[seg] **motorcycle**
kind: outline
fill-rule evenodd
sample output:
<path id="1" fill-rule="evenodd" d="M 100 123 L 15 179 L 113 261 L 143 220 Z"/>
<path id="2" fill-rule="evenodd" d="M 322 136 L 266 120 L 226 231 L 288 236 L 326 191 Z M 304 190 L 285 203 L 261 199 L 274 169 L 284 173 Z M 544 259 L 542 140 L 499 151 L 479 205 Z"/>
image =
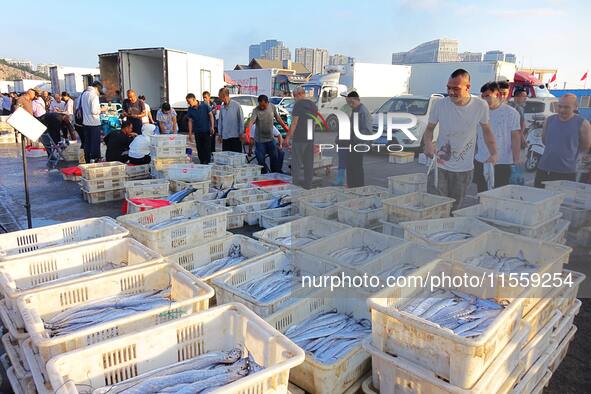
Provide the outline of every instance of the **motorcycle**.
<path id="1" fill-rule="evenodd" d="M 546 116 L 541 115 L 534 115 L 533 119 L 528 130 L 526 139 L 527 149 L 526 159 L 524 167 L 528 171 L 535 171 L 538 165 L 540 158 L 544 152 L 545 146 L 542 139 L 543 129 L 543 124 Z"/>

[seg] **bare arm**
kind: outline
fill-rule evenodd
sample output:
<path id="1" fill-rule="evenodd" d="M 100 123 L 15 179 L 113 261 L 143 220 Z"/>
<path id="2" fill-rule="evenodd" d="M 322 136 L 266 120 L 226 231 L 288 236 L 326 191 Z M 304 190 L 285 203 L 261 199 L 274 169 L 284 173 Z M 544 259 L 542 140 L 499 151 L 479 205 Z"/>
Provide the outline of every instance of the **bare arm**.
<path id="1" fill-rule="evenodd" d="M 194 141 L 193 140 L 193 123 L 191 118 L 188 118 L 187 126 L 188 128 L 188 137 L 190 142 Z"/>
<path id="2" fill-rule="evenodd" d="M 173 127 L 171 131 L 172 133 L 176 133 L 178 131 L 177 118 L 178 117 L 174 116 L 173 115 L 172 120 Z"/>
<path id="3" fill-rule="evenodd" d="M 484 124 L 480 123 L 483 131 L 483 136 L 488 149 L 490 154 L 490 158 L 486 161 L 494 164 L 496 163 L 497 155 L 496 140 L 493 131 L 488 123 Z"/>
<path id="4" fill-rule="evenodd" d="M 149 119 L 149 123 L 153 124 L 155 123 L 152 115 L 151 111 L 147 112 L 147 114 Z"/>
<path id="5" fill-rule="evenodd" d="M 299 118 L 298 116 L 294 116 L 293 115 L 291 124 L 285 138 L 285 143 L 286 145 L 291 138 L 294 132 L 297 127 L 298 122 Z"/>
<path id="6" fill-rule="evenodd" d="M 513 163 L 515 164 L 519 164 L 521 160 L 520 161 L 521 145 L 521 136 L 522 138 L 521 130 L 514 130 L 511 134 L 512 149 Z"/>
<path id="7" fill-rule="evenodd" d="M 426 156 L 431 157 L 433 157 L 435 153 L 435 147 L 433 143 L 433 136 L 434 130 L 437 124 L 435 123 L 428 123 L 428 124 L 423 135 L 424 152 Z"/>
<path id="8" fill-rule="evenodd" d="M 588 152 L 591 147 L 591 125 L 589 121 L 585 120 L 584 120 L 581 126 L 580 135 L 580 148 L 581 152 Z"/>
<path id="9" fill-rule="evenodd" d="M 289 127 L 287 125 L 276 111 L 274 116 L 275 118 L 275 119 L 283 128 L 287 133 L 289 131 Z"/>
<path id="10" fill-rule="evenodd" d="M 209 112 L 210 126 L 211 135 L 213 135 L 215 130 L 214 124 L 214 120 L 213 113 L 211 112 Z"/>

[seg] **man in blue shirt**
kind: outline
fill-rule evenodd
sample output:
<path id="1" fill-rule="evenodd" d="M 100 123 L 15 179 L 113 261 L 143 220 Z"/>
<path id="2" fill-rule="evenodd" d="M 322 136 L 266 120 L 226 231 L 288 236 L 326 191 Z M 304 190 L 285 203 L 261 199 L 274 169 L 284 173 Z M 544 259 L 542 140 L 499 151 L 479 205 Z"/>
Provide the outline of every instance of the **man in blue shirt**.
<path id="1" fill-rule="evenodd" d="M 214 133 L 214 120 L 211 108 L 206 102 L 199 102 L 193 92 L 186 95 L 186 100 L 189 106 L 187 112 L 189 142 L 195 142 L 200 163 L 201 164 L 209 164 L 211 159 L 211 139 Z M 192 137 L 194 132 L 195 138 Z"/>

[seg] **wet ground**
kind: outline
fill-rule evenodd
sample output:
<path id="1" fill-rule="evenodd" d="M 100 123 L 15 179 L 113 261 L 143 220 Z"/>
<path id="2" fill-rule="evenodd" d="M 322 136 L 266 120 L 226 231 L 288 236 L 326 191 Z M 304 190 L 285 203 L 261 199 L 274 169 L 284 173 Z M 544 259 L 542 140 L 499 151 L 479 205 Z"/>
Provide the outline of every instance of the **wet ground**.
<path id="1" fill-rule="evenodd" d="M 77 183 L 64 181 L 60 173 L 56 171 L 48 171 L 45 158 L 28 158 L 30 192 L 33 223 L 35 227 L 90 217 L 105 216 L 118 217 L 121 213 L 121 201 L 90 205 L 83 200 Z M 560 394 L 591 392 L 591 337 L 591 303 L 589 298 L 584 298 L 581 310 L 575 320 L 578 330 L 565 359 L 551 379 L 550 384 L 543 392 Z M 20 155 L 20 148 L 15 145 L 0 145 L 0 232 L 26 228 L 27 224 L 24 202 L 24 196 L 22 162 Z M 426 171 L 424 166 L 415 163 L 400 165 L 389 164 L 386 157 L 382 155 L 368 155 L 365 159 L 365 170 L 366 184 L 386 185 L 388 176 Z M 591 279 L 591 258 L 588 250 L 584 251 L 580 248 L 575 248 L 567 268 L 585 273 Z M 587 280 L 583 284 L 580 295 L 591 295 L 591 280 Z M 322 135 L 321 142 L 331 143 L 335 136 L 327 133 Z M 329 175 L 318 181 L 328 184 L 334 175 Z M 526 182 L 533 183 L 533 176 L 528 173 Z M 251 233 L 252 228 L 244 228 L 241 233 Z M 476 192 L 475 188 L 471 188 L 469 194 L 475 196 Z M 473 203 L 477 200 L 468 198 L 467 204 Z"/>

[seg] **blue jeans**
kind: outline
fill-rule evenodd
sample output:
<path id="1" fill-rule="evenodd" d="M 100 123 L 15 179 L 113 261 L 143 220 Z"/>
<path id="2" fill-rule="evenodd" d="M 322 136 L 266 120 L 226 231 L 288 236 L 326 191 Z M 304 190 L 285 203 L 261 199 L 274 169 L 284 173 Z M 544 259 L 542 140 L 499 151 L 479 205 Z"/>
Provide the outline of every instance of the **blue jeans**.
<path id="1" fill-rule="evenodd" d="M 97 160 L 101 158 L 100 146 L 101 142 L 101 126 L 85 126 L 83 127 L 85 136 L 84 141 L 84 151 L 85 159 L 86 163 L 90 163 L 91 160 Z"/>
<path id="2" fill-rule="evenodd" d="M 263 173 L 269 172 L 269 169 L 266 163 L 265 157 L 268 153 L 270 160 L 270 172 L 279 172 L 282 170 L 279 166 L 278 150 L 275 141 L 270 141 L 266 142 L 255 142 L 255 155 L 259 164 L 263 166 Z"/>

